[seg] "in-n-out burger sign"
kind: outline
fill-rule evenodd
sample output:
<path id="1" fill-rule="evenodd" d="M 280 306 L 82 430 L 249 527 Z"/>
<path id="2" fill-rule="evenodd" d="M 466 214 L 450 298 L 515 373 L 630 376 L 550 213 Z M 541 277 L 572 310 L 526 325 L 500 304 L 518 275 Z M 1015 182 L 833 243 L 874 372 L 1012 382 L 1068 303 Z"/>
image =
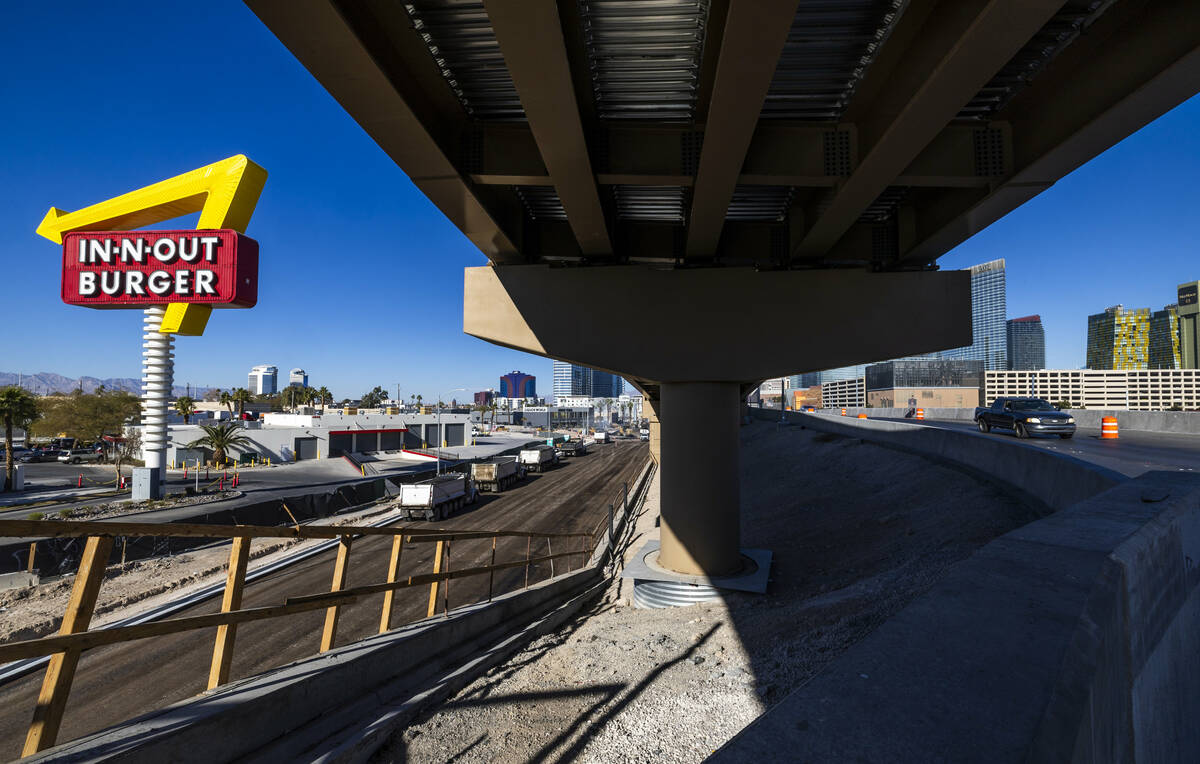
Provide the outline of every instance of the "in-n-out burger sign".
<path id="1" fill-rule="evenodd" d="M 64 235 L 62 296 L 64 303 L 99 308 L 114 308 L 177 303 L 207 304 L 215 307 L 252 308 L 257 301 L 258 244 L 234 230 L 201 230 L 104 232 L 72 232 Z"/>

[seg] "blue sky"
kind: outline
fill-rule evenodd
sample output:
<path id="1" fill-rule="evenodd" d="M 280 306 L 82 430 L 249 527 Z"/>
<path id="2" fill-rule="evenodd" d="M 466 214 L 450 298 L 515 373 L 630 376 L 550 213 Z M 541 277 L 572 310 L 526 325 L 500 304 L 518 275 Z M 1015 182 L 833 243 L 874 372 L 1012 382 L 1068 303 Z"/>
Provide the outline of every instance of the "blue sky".
<path id="1" fill-rule="evenodd" d="M 0 13 L 7 43 L 0 48 L 0 98 L 6 113 L 0 124 L 0 181 L 7 197 L 0 209 L 0 302 L 13 320 L 0 348 L 0 371 L 110 377 L 140 377 L 140 311 L 90 311 L 59 302 L 60 249 L 33 233 L 49 206 L 73 210 L 237 153 L 244 153 L 271 173 L 248 233 L 262 245 L 259 303 L 252 311 L 216 311 L 204 336 L 178 338 L 175 383 L 228 387 L 243 385 L 251 365 L 304 366 L 313 384 L 329 386 L 338 397 L 355 396 L 377 384 L 430 398 L 452 388 L 496 387 L 499 375 L 515 368 L 537 375 L 540 392 L 550 392 L 550 361 L 467 338 L 461 331 L 462 269 L 487 261 L 439 212 L 241 3 L 223 0 L 203 3 L 8 3 Z M 1176 283 L 1200 278 L 1196 177 L 1200 174 L 1200 99 L 1194 98 L 1097 159 L 942 259 L 942 267 L 959 268 L 1003 256 L 1008 262 L 1008 316 L 1040 313 L 1047 328 L 1047 364 L 1064 368 L 1083 365 L 1087 315 L 1112 304 L 1156 308 L 1173 301 Z"/>

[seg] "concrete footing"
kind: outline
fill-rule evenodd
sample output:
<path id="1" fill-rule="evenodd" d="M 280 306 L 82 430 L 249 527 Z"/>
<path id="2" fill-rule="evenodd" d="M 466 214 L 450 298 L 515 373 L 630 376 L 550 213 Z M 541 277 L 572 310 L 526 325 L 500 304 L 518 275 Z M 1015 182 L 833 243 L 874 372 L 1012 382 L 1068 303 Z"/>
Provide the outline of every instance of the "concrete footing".
<path id="1" fill-rule="evenodd" d="M 651 540 L 638 550 L 622 572 L 621 577 L 633 581 L 633 601 L 638 607 L 651 608 L 685 606 L 721 599 L 724 591 L 766 592 L 773 552 L 761 549 L 739 549 L 739 569 L 730 575 L 717 577 L 683 574 L 667 569 L 660 564 L 661 554 L 659 541 Z"/>

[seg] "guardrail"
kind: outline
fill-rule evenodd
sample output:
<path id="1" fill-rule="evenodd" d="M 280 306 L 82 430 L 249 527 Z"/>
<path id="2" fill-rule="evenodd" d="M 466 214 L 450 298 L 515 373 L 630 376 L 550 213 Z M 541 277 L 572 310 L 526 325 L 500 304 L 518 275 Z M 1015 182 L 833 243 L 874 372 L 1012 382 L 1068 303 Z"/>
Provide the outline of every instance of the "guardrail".
<path id="1" fill-rule="evenodd" d="M 232 526 L 81 521 L 0 520 L 0 537 L 86 537 L 85 548 L 58 635 L 0 645 L 0 662 L 51 655 L 22 755 L 29 756 L 55 744 L 81 653 L 96 647 L 213 627 L 217 629 L 207 686 L 209 690 L 228 682 L 238 624 L 276 618 L 323 608 L 327 611 L 318 652 L 326 652 L 334 646 L 340 607 L 367 595 L 384 593 L 379 634 L 391 630 L 395 592 L 408 588 L 429 585 L 427 617 L 435 616 L 440 601 L 443 614 L 450 612 L 449 581 L 486 574 L 489 578 L 488 599 L 493 595 L 495 571 L 525 567 L 527 587 L 529 566 L 549 562 L 554 578 L 554 560 L 566 560 L 567 573 L 571 572 L 571 559 L 578 556 L 587 564 L 612 513 L 588 533 L 543 533 L 509 530 L 456 531 L 366 526 Z M 160 536 L 232 539 L 232 547 L 220 613 L 96 630 L 88 630 L 115 537 Z M 334 539 L 338 541 L 331 591 L 291 597 L 274 606 L 241 609 L 251 542 L 257 538 Z M 345 588 L 353 540 L 368 536 L 392 537 L 387 582 Z M 492 538 L 491 563 L 486 565 L 451 571 L 450 556 L 453 541 Z M 398 578 L 398 572 L 405 544 L 436 543 L 432 573 Z M 496 563 L 497 539 L 527 538 L 526 558 Z M 547 554 L 533 556 L 533 541 L 545 541 Z M 567 545 L 568 551 L 552 552 L 555 541 Z M 628 504 L 628 484 L 623 499 Z"/>

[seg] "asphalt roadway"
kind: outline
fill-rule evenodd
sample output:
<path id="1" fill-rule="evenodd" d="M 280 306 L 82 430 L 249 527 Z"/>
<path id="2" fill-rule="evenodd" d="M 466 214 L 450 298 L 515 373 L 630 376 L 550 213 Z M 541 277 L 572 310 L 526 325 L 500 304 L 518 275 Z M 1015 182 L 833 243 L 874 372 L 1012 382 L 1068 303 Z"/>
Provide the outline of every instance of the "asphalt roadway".
<path id="1" fill-rule="evenodd" d="M 1186 435 L 1124 430 L 1115 441 L 1101 439 L 1099 430 L 1079 429 L 1072 439 L 1063 439 L 1055 435 L 1032 436 L 1024 440 L 1018 439 L 1012 431 L 995 429 L 983 437 L 1009 439 L 1015 447 L 1031 447 L 1062 453 L 1113 470 L 1129 477 L 1135 477 L 1149 471 L 1200 471 L 1200 435 Z M 893 420 L 930 427 L 979 433 L 978 427 L 972 422 L 957 421 L 897 419 Z"/>
<path id="2" fill-rule="evenodd" d="M 70 740 L 198 694 L 205 689 L 216 629 L 206 629 L 94 649 L 83 654 L 66 710 L 59 741 Z M 534 474 L 502 494 L 483 494 L 480 502 L 442 523 L 420 523 L 416 526 L 491 530 L 510 529 L 553 533 L 592 532 L 625 482 L 633 483 L 645 463 L 649 448 L 638 440 L 602 445 L 543 474 Z M 231 679 L 256 674 L 317 653 L 325 613 L 323 609 L 238 627 Z M 329 591 L 334 557 L 332 551 L 306 560 L 246 587 L 243 608 L 281 604 L 286 597 Z M 40 671 L 0 687 L 0 758 L 19 756 L 42 680 Z M 391 539 L 372 535 L 355 541 L 350 557 L 348 586 L 385 581 Z M 336 645 L 343 645 L 378 632 L 383 594 L 361 599 L 341 608 Z M 393 626 L 425 618 L 429 587 L 397 591 Z M 453 544 L 450 555 L 450 569 L 488 564 L 491 552 L 491 539 Z M 488 577 L 482 576 L 451 582 L 449 597 L 451 607 L 479 601 L 487 597 Z M 433 543 L 405 545 L 400 576 L 432 572 Z M 524 559 L 527 551 L 525 539 L 502 539 L 497 547 L 496 562 Z M 524 585 L 524 567 L 496 573 L 494 593 L 510 591 Z M 172 617 L 204 614 L 219 611 L 219 601 L 214 599 Z M 550 577 L 549 563 L 530 568 L 530 583 Z M 569 550 L 535 543 L 531 556 Z M 579 559 L 570 559 L 571 568 L 579 566 Z"/>

